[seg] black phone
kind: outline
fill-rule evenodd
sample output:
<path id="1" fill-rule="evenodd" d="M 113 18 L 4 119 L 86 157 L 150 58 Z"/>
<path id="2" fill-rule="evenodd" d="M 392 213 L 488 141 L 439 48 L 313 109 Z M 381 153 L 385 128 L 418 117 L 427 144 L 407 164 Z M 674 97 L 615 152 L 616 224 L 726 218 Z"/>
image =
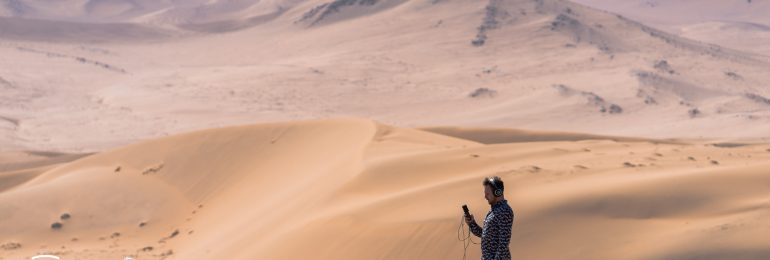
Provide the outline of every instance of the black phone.
<path id="1" fill-rule="evenodd" d="M 469 216 L 470 215 L 469 210 L 467 206 L 468 205 L 463 204 L 465 205 L 462 205 L 462 208 L 466 216 Z"/>

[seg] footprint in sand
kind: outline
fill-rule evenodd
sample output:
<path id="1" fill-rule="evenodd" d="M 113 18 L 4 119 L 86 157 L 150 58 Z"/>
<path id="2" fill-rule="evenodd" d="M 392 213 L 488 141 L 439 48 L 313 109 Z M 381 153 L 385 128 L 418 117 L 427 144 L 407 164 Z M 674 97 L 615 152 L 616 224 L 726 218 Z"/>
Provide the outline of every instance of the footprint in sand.
<path id="1" fill-rule="evenodd" d="M 169 250 L 165 252 L 160 254 L 160 255 L 158 256 L 165 257 L 173 255 L 173 250 Z"/>
<path id="2" fill-rule="evenodd" d="M 15 242 L 10 242 L 0 245 L 0 249 L 1 248 L 6 251 L 15 250 L 20 248 L 23 246 L 19 243 Z"/>
<path id="3" fill-rule="evenodd" d="M 534 165 L 530 165 L 532 166 L 526 166 L 521 168 L 521 169 L 526 171 L 530 173 L 537 173 L 541 171 L 543 169 L 539 167 Z"/>
<path id="4" fill-rule="evenodd" d="M 176 229 L 167 237 L 162 238 L 157 242 L 161 243 L 165 243 L 165 241 L 173 238 L 177 236 L 180 232 L 178 229 Z"/>

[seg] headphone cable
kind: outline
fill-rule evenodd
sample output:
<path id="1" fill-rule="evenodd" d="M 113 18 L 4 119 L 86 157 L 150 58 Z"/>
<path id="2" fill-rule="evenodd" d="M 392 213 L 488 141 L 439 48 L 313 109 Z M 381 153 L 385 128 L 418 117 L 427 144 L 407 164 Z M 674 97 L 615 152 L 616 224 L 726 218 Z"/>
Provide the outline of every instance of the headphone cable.
<path id="1" fill-rule="evenodd" d="M 470 245 L 471 243 L 474 244 L 480 244 L 478 243 L 474 242 L 471 236 L 472 234 L 470 227 L 466 236 L 465 231 L 463 228 L 464 222 L 464 217 L 465 219 L 464 215 L 461 219 L 457 234 L 458 234 L 458 240 L 462 242 L 463 242 L 463 247 L 464 251 L 463 256 L 463 260 L 466 260 L 467 253 L 467 249 Z"/>

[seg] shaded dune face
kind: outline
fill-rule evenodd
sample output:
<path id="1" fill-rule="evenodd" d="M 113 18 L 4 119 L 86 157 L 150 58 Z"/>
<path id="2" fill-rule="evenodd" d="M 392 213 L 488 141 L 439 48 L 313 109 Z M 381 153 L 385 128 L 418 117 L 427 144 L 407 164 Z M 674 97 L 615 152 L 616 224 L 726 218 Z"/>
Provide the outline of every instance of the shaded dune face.
<path id="1" fill-rule="evenodd" d="M 474 216 L 483 216 L 487 209 L 480 180 L 485 176 L 500 175 L 506 182 L 506 196 L 516 213 L 511 248 L 514 255 L 531 259 L 591 258 L 666 259 L 672 257 L 715 259 L 738 252 L 747 257 L 767 257 L 765 234 L 770 227 L 764 220 L 770 213 L 766 198 L 770 182 L 766 173 L 769 144 L 720 145 L 511 130 L 455 129 L 450 136 L 420 130 L 394 127 L 367 120 L 339 119 L 256 125 L 206 130 L 151 140 L 84 157 L 28 165 L 35 167 L 54 165 L 31 173 L 15 168 L 0 172 L 0 182 L 9 183 L 7 176 L 29 175 L 0 191 L 0 212 L 6 221 L 0 223 L 4 257 L 26 257 L 41 253 L 52 253 L 75 259 L 106 259 L 131 255 L 139 259 L 164 259 L 170 256 L 199 259 L 411 259 L 446 259 L 462 255 L 462 247 L 456 239 L 462 204 L 468 204 Z M 485 144 L 470 140 L 490 131 L 508 137 Z M 21 160 L 18 154 L 3 155 L 4 161 Z M 479 257 L 478 247 L 470 247 L 470 257 Z M 673 243 L 646 243 L 652 239 Z"/>

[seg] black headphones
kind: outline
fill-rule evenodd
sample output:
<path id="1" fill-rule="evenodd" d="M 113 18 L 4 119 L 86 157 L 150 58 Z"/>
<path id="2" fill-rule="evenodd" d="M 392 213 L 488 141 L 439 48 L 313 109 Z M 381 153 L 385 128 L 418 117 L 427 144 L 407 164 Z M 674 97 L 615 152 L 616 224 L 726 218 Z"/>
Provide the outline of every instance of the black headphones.
<path id="1" fill-rule="evenodd" d="M 493 193 L 495 197 L 501 197 L 503 194 L 503 188 L 499 186 L 499 184 L 495 179 L 494 177 L 489 177 L 488 180 L 493 189 Z"/>

